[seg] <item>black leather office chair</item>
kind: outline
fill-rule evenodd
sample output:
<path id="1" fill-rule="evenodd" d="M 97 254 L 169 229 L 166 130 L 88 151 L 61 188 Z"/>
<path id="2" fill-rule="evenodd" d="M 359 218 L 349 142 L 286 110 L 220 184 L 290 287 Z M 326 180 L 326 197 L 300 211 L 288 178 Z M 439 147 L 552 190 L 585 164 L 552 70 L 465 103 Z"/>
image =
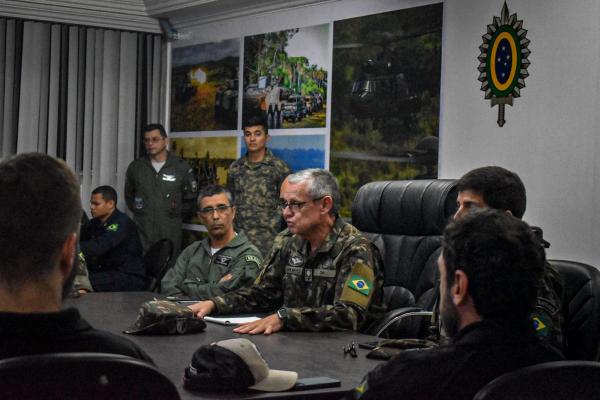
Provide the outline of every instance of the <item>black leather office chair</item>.
<path id="1" fill-rule="evenodd" d="M 173 255 L 174 247 L 173 242 L 169 239 L 161 239 L 150 247 L 148 251 L 144 256 L 144 262 L 149 280 L 148 291 L 157 291 L 160 287 L 161 280 L 169 268 L 171 259 Z"/>
<path id="2" fill-rule="evenodd" d="M 592 266 L 578 262 L 562 260 L 548 260 L 552 265 L 556 266 L 564 281 L 565 287 L 565 292 L 563 308 L 564 322 L 562 327 L 565 345 L 564 354 L 568 359 L 598 361 L 600 360 L 600 271 Z"/>
<path id="3" fill-rule="evenodd" d="M 384 300 L 390 310 L 386 316 L 369 329 L 369 333 L 389 337 L 423 337 L 426 326 L 438 293 L 437 286 L 438 274 L 437 261 L 441 248 L 441 235 L 445 226 L 456 210 L 457 193 L 455 180 L 409 180 L 405 181 L 384 181 L 368 183 L 360 188 L 353 203 L 352 212 L 352 223 L 366 235 L 380 250 L 384 263 Z M 406 318 L 400 323 L 401 316 L 414 316 L 423 314 L 426 318 Z"/>
<path id="4" fill-rule="evenodd" d="M 179 395 L 173 383 L 153 366 L 137 359 L 121 355 L 97 353 L 60 353 L 18 357 L 0 360 L 0 399 L 34 399 L 57 400 L 67 399 L 96 400 L 144 400 L 148 399 L 179 400 Z"/>
<path id="5" fill-rule="evenodd" d="M 488 384 L 475 395 L 474 400 L 562 400 L 566 399 L 573 400 L 588 400 L 600 398 L 600 363 L 588 361 L 558 361 L 539 364 L 527 367 L 502 375 Z"/>

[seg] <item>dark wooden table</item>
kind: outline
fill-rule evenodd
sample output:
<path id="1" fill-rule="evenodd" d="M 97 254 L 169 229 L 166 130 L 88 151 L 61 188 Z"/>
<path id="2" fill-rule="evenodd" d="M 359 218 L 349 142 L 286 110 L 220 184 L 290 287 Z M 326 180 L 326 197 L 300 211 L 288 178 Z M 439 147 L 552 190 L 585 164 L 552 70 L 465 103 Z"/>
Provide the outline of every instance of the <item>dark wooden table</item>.
<path id="1" fill-rule="evenodd" d="M 232 332 L 232 327 L 208 323 L 205 332 L 191 334 L 167 336 L 143 336 L 122 334 L 122 331 L 133 324 L 142 303 L 152 299 L 157 294 L 145 292 L 123 292 L 121 293 L 89 293 L 77 299 L 70 299 L 65 302 L 65 307 L 76 307 L 81 312 L 82 316 L 96 328 L 125 336 L 137 344 L 151 356 L 159 369 L 175 383 L 183 399 L 262 398 L 300 397 L 335 398 L 338 394 L 351 389 L 359 384 L 365 374 L 376 366 L 378 362 L 365 357 L 367 350 L 358 349 L 358 357 L 354 358 L 344 354 L 343 347 L 353 341 L 357 343 L 376 340 L 376 337 L 350 332 L 279 332 L 270 336 L 260 335 L 240 335 Z M 341 387 L 337 388 L 297 392 L 272 393 L 252 391 L 245 393 L 224 396 L 218 393 L 192 392 L 184 389 L 182 383 L 184 368 L 188 365 L 195 350 L 199 347 L 216 341 L 237 337 L 246 337 L 255 343 L 261 353 L 272 369 L 297 371 L 299 378 L 326 376 L 341 380 Z"/>

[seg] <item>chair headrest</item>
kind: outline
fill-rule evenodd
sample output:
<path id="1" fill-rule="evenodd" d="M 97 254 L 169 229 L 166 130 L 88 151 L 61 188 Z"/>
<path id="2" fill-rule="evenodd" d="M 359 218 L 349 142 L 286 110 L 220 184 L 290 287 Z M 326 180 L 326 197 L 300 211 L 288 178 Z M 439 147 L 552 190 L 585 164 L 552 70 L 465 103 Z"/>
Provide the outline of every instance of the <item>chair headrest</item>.
<path id="1" fill-rule="evenodd" d="M 354 200 L 352 208 L 352 224 L 362 231 L 386 234 L 411 235 L 440 235 L 450 218 L 455 212 L 457 208 L 456 201 L 457 195 L 456 180 L 447 180 L 438 179 L 432 180 L 381 181 L 368 183 L 360 188 Z"/>

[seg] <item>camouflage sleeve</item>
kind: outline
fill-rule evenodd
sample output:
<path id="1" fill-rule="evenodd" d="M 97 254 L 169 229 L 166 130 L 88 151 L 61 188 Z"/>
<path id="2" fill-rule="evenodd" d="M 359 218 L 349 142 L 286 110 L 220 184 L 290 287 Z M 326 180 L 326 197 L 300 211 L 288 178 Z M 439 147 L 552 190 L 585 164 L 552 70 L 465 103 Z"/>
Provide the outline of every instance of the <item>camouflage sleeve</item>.
<path id="1" fill-rule="evenodd" d="M 559 272 L 553 265 L 546 261 L 542 281 L 538 293 L 537 303 L 532 317 L 536 332 L 541 339 L 546 340 L 555 347 L 561 350 L 563 349 L 563 340 L 561 328 L 562 324 L 562 311 L 564 291 L 564 284 Z"/>
<path id="2" fill-rule="evenodd" d="M 187 295 L 199 299 L 206 299 L 222 295 L 242 287 L 249 287 L 255 279 L 258 273 L 258 269 L 262 259 L 259 251 L 251 247 L 232 261 L 231 269 L 228 273 L 232 275 L 232 279 L 222 282 L 200 282 L 194 279 L 185 279 L 182 284 Z"/>
<path id="3" fill-rule="evenodd" d="M 185 278 L 187 266 L 195 248 L 194 246 L 188 246 L 177 258 L 175 265 L 168 270 L 161 281 L 161 293 L 170 296 L 179 296 L 188 295 L 182 290 L 181 285 Z"/>
<path id="4" fill-rule="evenodd" d="M 380 259 L 378 253 L 367 240 L 352 244 L 341 256 L 340 268 L 336 282 L 336 292 L 333 305 L 324 305 L 316 308 L 306 307 L 288 309 L 288 318 L 284 326 L 290 330 L 322 331 L 327 330 L 360 330 L 364 328 L 377 316 L 383 312 L 381 297 L 383 281 L 380 269 Z"/>
<path id="5" fill-rule="evenodd" d="M 75 277 L 73 283 L 73 287 L 76 291 L 83 290 L 89 292 L 93 292 L 93 289 L 89 279 L 89 275 L 85 258 L 82 252 L 78 250 L 78 254 L 76 256 L 77 260 L 76 267 L 77 268 Z"/>
<path id="6" fill-rule="evenodd" d="M 281 307 L 283 300 L 282 280 L 285 267 L 285 263 L 281 261 L 281 247 L 283 236 L 279 234 L 275 239 L 274 246 L 268 257 L 264 260 L 257 277 L 252 286 L 239 288 L 222 296 L 218 296 L 210 299 L 215 303 L 218 313 L 223 314 L 260 312 L 269 312 Z"/>

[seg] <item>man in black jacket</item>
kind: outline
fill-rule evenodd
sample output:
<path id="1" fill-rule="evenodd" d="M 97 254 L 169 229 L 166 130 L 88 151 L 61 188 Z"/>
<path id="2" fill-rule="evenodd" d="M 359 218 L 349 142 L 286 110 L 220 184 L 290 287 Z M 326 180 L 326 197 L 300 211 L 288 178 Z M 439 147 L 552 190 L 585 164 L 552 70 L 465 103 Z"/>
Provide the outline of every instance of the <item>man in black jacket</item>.
<path id="1" fill-rule="evenodd" d="M 151 362 L 149 356 L 133 343 L 122 337 L 93 329 L 74 308 L 61 310 L 63 296 L 71 291 L 75 270 L 75 252 L 81 214 L 81 204 L 78 184 L 73 173 L 64 162 L 42 154 L 31 153 L 21 155 L 0 163 L 0 256 L 0 352 L 0 358 L 42 353 L 65 352 L 97 352 L 123 354 Z"/>
<path id="2" fill-rule="evenodd" d="M 380 399 L 384 398 L 470 400 L 485 384 L 505 373 L 525 366 L 562 359 L 562 355 L 546 342 L 537 337 L 529 317 L 536 303 L 537 291 L 544 269 L 544 252 L 528 225 L 504 211 L 487 209 L 469 213 L 447 227 L 444 234 L 442 254 L 438 261 L 440 276 L 440 315 L 447 333 L 452 339 L 450 344 L 424 350 L 408 350 L 370 372 L 359 387 L 347 395 L 348 399 Z"/>
<path id="3" fill-rule="evenodd" d="M 147 284 L 142 256 L 142 250 L 136 226 L 130 218 L 116 208 L 117 196 L 115 189 L 110 186 L 101 186 L 93 190 L 90 202 L 91 213 L 93 218 L 81 234 L 81 250 L 85 257 L 88 267 L 90 283 L 95 291 L 129 291 L 144 290 Z"/>

